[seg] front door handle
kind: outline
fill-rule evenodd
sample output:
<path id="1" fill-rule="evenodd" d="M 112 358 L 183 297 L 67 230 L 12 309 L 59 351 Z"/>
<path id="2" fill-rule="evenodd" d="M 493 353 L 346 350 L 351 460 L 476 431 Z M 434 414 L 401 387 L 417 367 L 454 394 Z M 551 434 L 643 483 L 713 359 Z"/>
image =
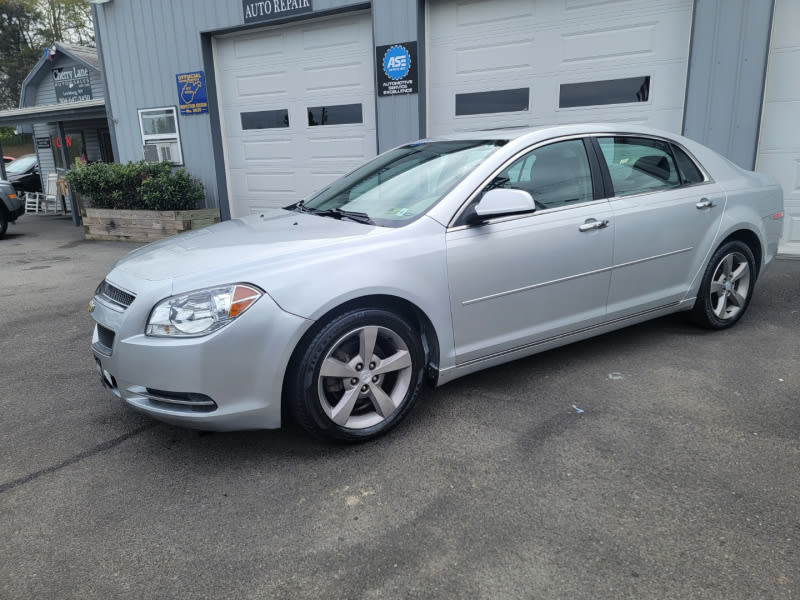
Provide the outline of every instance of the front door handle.
<path id="1" fill-rule="evenodd" d="M 585 220 L 585 223 L 579 226 L 579 232 L 587 232 L 595 230 L 603 229 L 609 225 L 609 220 L 598 220 L 592 218 Z"/>
<path id="2" fill-rule="evenodd" d="M 696 204 L 696 208 L 701 209 L 705 209 L 714 207 L 715 205 L 713 201 L 708 199 L 709 198 L 703 198 L 698 202 Z"/>

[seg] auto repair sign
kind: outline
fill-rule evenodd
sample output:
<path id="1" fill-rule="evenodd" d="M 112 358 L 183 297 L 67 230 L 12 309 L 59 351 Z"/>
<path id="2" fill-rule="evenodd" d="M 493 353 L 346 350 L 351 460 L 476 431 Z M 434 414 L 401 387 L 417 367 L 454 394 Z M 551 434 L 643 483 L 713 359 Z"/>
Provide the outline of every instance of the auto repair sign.
<path id="1" fill-rule="evenodd" d="M 387 96 L 418 93 L 417 41 L 413 41 L 376 47 L 377 83 L 377 91 L 379 96 Z"/>
<path id="2" fill-rule="evenodd" d="M 313 12 L 313 4 L 312 0 L 263 0 L 257 1 L 247 0 L 243 0 L 242 4 L 243 18 L 245 24 L 268 21 L 278 19 L 285 18 L 307 13 Z"/>

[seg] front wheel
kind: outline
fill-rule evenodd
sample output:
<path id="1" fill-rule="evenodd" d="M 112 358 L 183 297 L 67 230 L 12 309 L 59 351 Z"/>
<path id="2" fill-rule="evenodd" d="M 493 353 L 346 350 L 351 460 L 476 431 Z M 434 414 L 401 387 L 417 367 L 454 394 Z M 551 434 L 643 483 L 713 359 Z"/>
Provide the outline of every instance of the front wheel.
<path id="1" fill-rule="evenodd" d="M 5 213 L 0 206 L 0 239 L 2 239 L 7 231 L 8 223 L 8 219 Z"/>
<path id="2" fill-rule="evenodd" d="M 703 278 L 695 304 L 689 316 L 698 325 L 712 329 L 723 329 L 731 326 L 742 317 L 748 306 L 753 293 L 756 276 L 755 260 L 749 246 L 742 242 L 734 240 L 723 245 L 712 256 Z"/>
<path id="3" fill-rule="evenodd" d="M 344 441 L 359 441 L 374 438 L 388 431 L 407 414 L 416 398 L 423 378 L 425 359 L 420 336 L 405 319 L 391 312 L 380 309 L 357 309 L 334 317 L 303 347 L 290 376 L 287 401 L 296 422 L 312 434 Z"/>

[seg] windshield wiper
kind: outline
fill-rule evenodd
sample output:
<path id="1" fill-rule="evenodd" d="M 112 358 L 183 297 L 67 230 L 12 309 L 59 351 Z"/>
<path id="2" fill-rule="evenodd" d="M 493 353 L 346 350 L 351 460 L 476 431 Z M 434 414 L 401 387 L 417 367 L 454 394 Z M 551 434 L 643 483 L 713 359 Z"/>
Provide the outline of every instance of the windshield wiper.
<path id="1" fill-rule="evenodd" d="M 365 224 L 374 224 L 374 223 L 367 213 L 343 210 L 339 208 L 334 208 L 322 210 L 305 208 L 300 209 L 321 216 L 329 216 L 340 219 L 345 218 L 357 222 Z"/>
<path id="2" fill-rule="evenodd" d="M 305 201 L 301 200 L 293 204 L 285 207 L 286 210 L 290 210 L 322 216 L 328 216 L 340 219 L 344 218 L 365 224 L 375 224 L 367 213 L 353 211 L 349 211 L 338 208 L 324 209 L 318 209 L 305 206 Z"/>

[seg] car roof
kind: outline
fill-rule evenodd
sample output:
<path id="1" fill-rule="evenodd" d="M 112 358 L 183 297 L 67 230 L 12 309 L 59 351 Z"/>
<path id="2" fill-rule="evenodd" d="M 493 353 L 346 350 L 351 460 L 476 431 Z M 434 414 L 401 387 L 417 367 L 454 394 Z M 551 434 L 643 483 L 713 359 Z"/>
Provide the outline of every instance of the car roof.
<path id="1" fill-rule="evenodd" d="M 454 133 L 432 138 L 432 140 L 511 140 L 526 137 L 541 139 L 573 135 L 600 133 L 630 133 L 672 138 L 680 137 L 673 133 L 642 125 L 626 123 L 584 123 L 580 124 L 511 128 Z"/>

